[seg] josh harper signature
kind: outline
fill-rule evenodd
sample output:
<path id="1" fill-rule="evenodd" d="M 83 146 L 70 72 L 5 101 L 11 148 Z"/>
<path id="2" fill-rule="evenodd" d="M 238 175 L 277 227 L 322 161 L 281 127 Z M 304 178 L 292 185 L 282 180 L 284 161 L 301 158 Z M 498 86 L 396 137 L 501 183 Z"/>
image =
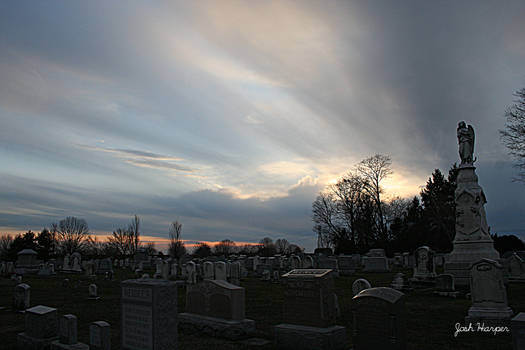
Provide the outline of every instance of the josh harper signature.
<path id="1" fill-rule="evenodd" d="M 458 333 L 469 332 L 475 332 L 492 333 L 495 335 L 498 333 L 502 333 L 511 332 L 507 326 L 487 326 L 483 323 L 475 323 L 475 327 L 471 322 L 467 325 L 462 326 L 460 323 L 456 323 L 455 326 L 456 330 L 453 337 L 457 337 Z"/>

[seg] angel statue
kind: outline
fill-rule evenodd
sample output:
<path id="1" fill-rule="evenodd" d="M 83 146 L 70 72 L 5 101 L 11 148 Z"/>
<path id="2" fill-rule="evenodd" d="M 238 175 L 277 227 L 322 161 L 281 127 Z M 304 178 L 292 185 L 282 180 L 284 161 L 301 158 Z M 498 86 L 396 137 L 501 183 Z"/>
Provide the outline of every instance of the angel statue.
<path id="1" fill-rule="evenodd" d="M 461 165 L 472 165 L 476 159 L 473 159 L 474 146 L 475 136 L 473 127 L 469 124 L 467 128 L 465 121 L 458 122 L 457 135 L 459 146 L 459 153 L 461 161 Z"/>

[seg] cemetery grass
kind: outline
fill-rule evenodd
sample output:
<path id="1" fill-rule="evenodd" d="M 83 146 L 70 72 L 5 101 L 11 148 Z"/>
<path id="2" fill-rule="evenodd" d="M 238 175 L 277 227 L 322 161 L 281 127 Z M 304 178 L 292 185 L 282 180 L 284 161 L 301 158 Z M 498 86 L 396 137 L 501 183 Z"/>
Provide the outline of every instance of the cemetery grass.
<path id="1" fill-rule="evenodd" d="M 78 337 L 81 342 L 88 343 L 90 322 L 101 320 L 111 323 L 111 337 L 112 349 L 120 349 L 119 331 L 120 327 L 120 281 L 135 277 L 130 271 L 116 269 L 114 281 L 108 281 L 100 276 L 95 282 L 82 275 L 68 275 L 60 273 L 56 276 L 50 277 L 26 276 L 23 281 L 31 286 L 31 306 L 42 305 L 57 307 L 59 315 L 71 313 L 78 317 Z M 434 296 L 430 290 L 409 293 L 406 300 L 407 322 L 407 349 L 494 349 L 501 350 L 512 349 L 510 333 L 497 335 L 478 333 L 454 335 L 456 322 L 464 324 L 463 320 L 470 305 L 470 301 L 464 298 L 456 299 Z M 260 281 L 254 277 L 242 280 L 242 285 L 246 290 L 246 317 L 255 320 L 257 329 L 254 337 L 273 341 L 273 326 L 282 322 L 283 285 Z M 356 278 L 366 278 L 374 286 L 389 286 L 395 273 L 401 271 L 410 277 L 411 271 L 398 270 L 387 273 L 365 273 L 359 272 L 351 276 L 336 278 L 335 285 L 341 312 L 337 325 L 346 326 L 349 349 L 352 341 L 351 285 Z M 0 278 L 0 306 L 6 307 L 0 313 L 0 349 L 16 349 L 16 334 L 24 331 L 24 314 L 11 311 L 12 296 L 15 283 L 9 279 Z M 273 344 L 257 346 L 199 335 L 179 334 L 179 349 L 273 349 Z M 509 305 L 515 313 L 525 310 L 525 284 L 509 284 L 507 288 Z M 96 282 L 101 299 L 96 301 L 87 299 L 88 285 Z M 185 305 L 185 287 L 178 287 L 178 311 L 183 313 Z M 70 280 L 69 285 L 63 287 L 63 281 L 66 277 Z"/>

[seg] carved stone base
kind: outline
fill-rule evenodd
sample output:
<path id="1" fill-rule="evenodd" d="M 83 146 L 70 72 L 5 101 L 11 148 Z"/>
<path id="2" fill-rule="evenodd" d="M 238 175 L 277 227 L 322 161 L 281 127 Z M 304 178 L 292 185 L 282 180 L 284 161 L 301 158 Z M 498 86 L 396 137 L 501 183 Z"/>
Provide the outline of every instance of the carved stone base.
<path id="1" fill-rule="evenodd" d="M 434 295 L 442 296 L 446 297 L 457 298 L 459 295 L 460 297 L 460 292 L 456 291 L 434 291 Z"/>
<path id="2" fill-rule="evenodd" d="M 335 326 L 322 328 L 288 324 L 280 324 L 274 327 L 274 344 L 277 349 L 286 349 L 317 350 L 340 350 L 347 349 L 346 328 L 341 326 Z"/>
<path id="3" fill-rule="evenodd" d="M 89 350 L 89 346 L 87 344 L 81 343 L 72 344 L 70 345 L 66 344 L 62 344 L 57 340 L 58 341 L 53 341 L 51 344 L 51 350 Z"/>
<path id="4" fill-rule="evenodd" d="M 226 339 L 235 340 L 244 339 L 249 337 L 255 333 L 255 321 L 250 319 L 238 320 L 229 320 L 205 316 L 189 313 L 180 313 L 178 316 L 178 326 L 182 332 L 189 334 L 196 333 L 203 333 L 213 337 L 228 338 Z"/>
<path id="5" fill-rule="evenodd" d="M 475 306 L 471 306 L 468 311 L 468 318 L 476 320 L 490 319 L 499 320 L 510 320 L 513 314 L 511 307 L 497 308 L 481 307 Z"/>
<path id="6" fill-rule="evenodd" d="M 444 273 L 451 274 L 454 276 L 454 285 L 461 288 L 469 288 L 470 278 L 470 266 L 474 263 L 484 258 L 485 258 L 497 261 L 499 258 L 499 253 L 494 248 L 493 240 L 486 240 L 484 241 L 468 241 L 454 242 L 454 250 L 446 257 L 446 261 L 444 265 Z"/>
<path id="7" fill-rule="evenodd" d="M 17 337 L 17 348 L 27 350 L 41 350 L 48 349 L 51 343 L 52 342 L 58 339 L 58 337 L 46 338 L 36 338 L 26 335 L 26 333 L 19 333 Z"/>

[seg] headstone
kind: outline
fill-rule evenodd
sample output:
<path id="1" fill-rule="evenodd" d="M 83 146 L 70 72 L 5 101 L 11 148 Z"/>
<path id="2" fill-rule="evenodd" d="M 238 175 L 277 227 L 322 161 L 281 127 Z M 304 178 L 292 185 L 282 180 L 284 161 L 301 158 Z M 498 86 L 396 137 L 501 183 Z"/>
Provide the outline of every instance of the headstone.
<path id="1" fill-rule="evenodd" d="M 488 323 L 505 323 L 509 320 L 513 313 L 510 307 L 508 307 L 506 290 L 503 281 L 503 267 L 498 262 L 488 259 L 482 259 L 472 265 L 470 272 L 471 283 L 470 287 L 472 304 L 468 311 L 468 315 L 465 319 L 466 323 L 482 321 Z"/>
<path id="2" fill-rule="evenodd" d="M 433 294 L 444 296 L 456 298 L 459 294 L 459 292 L 455 290 L 454 280 L 454 276 L 451 274 L 440 274 L 435 278 L 436 286 L 436 290 Z"/>
<path id="3" fill-rule="evenodd" d="M 471 265 L 483 258 L 498 260 L 500 255 L 494 248 L 494 243 L 490 235 L 484 207 L 487 201 L 484 191 L 478 183 L 478 177 L 475 171 L 473 151 L 474 147 L 474 130 L 471 125 L 467 127 L 465 122 L 459 122 L 457 130 L 457 134 L 461 163 L 458 168 L 457 173 L 455 196 L 455 237 L 453 243 L 453 250 L 446 258 L 444 269 L 445 273 L 453 274 L 456 286 L 465 288 L 469 286 L 470 278 L 469 274 Z"/>
<path id="4" fill-rule="evenodd" d="M 18 311 L 22 311 L 28 309 L 30 306 L 30 287 L 28 284 L 22 283 L 24 284 L 19 284 L 15 286 L 14 290 L 13 303 L 13 308 Z"/>
<path id="5" fill-rule="evenodd" d="M 17 335 L 17 345 L 18 349 L 30 349 L 43 350 L 49 347 L 52 341 L 57 340 L 57 309 L 41 305 L 40 305 L 27 309 L 25 313 L 25 331 Z"/>
<path id="6" fill-rule="evenodd" d="M 303 264 L 302 268 L 306 269 L 310 269 L 314 268 L 314 260 L 312 256 L 308 255 L 306 255 L 303 260 Z"/>
<path id="7" fill-rule="evenodd" d="M 404 294 L 391 288 L 383 287 L 377 287 L 364 290 L 352 298 L 353 330 L 353 340 L 354 350 L 374 350 L 379 349 L 402 350 L 406 349 L 406 322 L 405 299 Z"/>
<path id="8" fill-rule="evenodd" d="M 222 337 L 230 339 L 240 339 L 250 336 L 255 330 L 255 322 L 245 318 L 245 289 L 222 280 L 216 280 L 206 279 L 197 284 L 187 286 L 186 303 L 186 312 L 179 314 L 179 326 L 183 329 L 188 329 L 197 330 L 211 336 Z"/>
<path id="9" fill-rule="evenodd" d="M 215 271 L 215 279 L 218 280 L 222 280 L 226 281 L 227 280 L 226 271 L 226 266 L 225 262 L 221 261 L 219 261 L 214 263 Z"/>
<path id="10" fill-rule="evenodd" d="M 197 283 L 196 268 L 196 264 L 192 261 L 191 261 L 186 264 L 187 277 L 186 282 L 189 284 L 193 284 Z"/>
<path id="11" fill-rule="evenodd" d="M 289 272 L 281 277 L 286 287 L 284 297 L 283 320 L 285 322 L 274 327 L 275 333 L 274 345 L 279 349 L 347 349 L 345 327 L 336 326 L 337 309 L 333 278 L 330 269 L 297 269 Z"/>
<path id="12" fill-rule="evenodd" d="M 95 263 L 93 260 L 89 260 L 91 261 L 86 262 L 85 267 L 85 275 L 89 277 L 95 275 Z"/>
<path id="13" fill-rule="evenodd" d="M 366 255 L 369 257 L 386 257 L 384 249 L 370 249 L 368 253 Z"/>
<path id="14" fill-rule="evenodd" d="M 402 253 L 395 253 L 394 256 L 394 265 L 398 267 L 402 267 L 403 265 L 403 258 L 401 254 Z"/>
<path id="15" fill-rule="evenodd" d="M 162 350 L 173 349 L 177 347 L 177 288 L 175 282 L 165 280 L 145 279 L 136 279 L 121 282 L 121 349 L 126 350 Z"/>
<path id="16" fill-rule="evenodd" d="M 205 261 L 203 265 L 203 278 L 206 279 L 214 279 L 214 265 L 212 262 L 208 261 Z"/>
<path id="17" fill-rule="evenodd" d="M 402 254 L 403 266 L 404 268 L 408 268 L 411 267 L 410 264 L 409 259 L 410 253 L 406 252 L 403 252 Z"/>
<path id="18" fill-rule="evenodd" d="M 270 270 L 264 270 L 262 274 L 261 280 L 264 281 L 270 281 L 271 279 L 271 274 Z"/>
<path id="19" fill-rule="evenodd" d="M 162 261 L 161 274 L 161 278 L 166 280 L 169 279 L 170 267 L 170 265 L 168 261 Z"/>
<path id="20" fill-rule="evenodd" d="M 104 321 L 97 321 L 91 323 L 89 329 L 90 333 L 90 350 L 111 350 L 110 324 Z M 123 345 L 121 349 L 126 349 Z M 142 349 L 148 349 L 147 347 Z"/>
<path id="21" fill-rule="evenodd" d="M 509 281 L 514 282 L 521 282 L 525 281 L 525 262 L 518 254 L 514 253 L 505 261 L 506 270 Z"/>
<path id="22" fill-rule="evenodd" d="M 66 254 L 63 260 L 62 270 L 70 270 L 70 255 L 68 254 Z"/>
<path id="23" fill-rule="evenodd" d="M 31 249 L 22 249 L 17 255 L 17 267 L 32 267 L 36 265 L 37 265 L 37 252 Z"/>
<path id="24" fill-rule="evenodd" d="M 85 344 L 78 342 L 77 337 L 77 320 L 76 316 L 71 314 L 67 314 L 62 316 L 59 321 L 59 340 L 53 341 L 51 344 L 51 350 L 89 350 L 89 346 Z"/>
<path id="25" fill-rule="evenodd" d="M 178 277 L 177 276 L 177 268 L 178 266 L 176 262 L 175 262 L 171 264 L 170 269 L 170 276 L 174 278 Z"/>
<path id="26" fill-rule="evenodd" d="M 340 275 L 345 276 L 349 276 L 353 274 L 359 267 L 359 266 L 356 262 L 355 258 L 351 255 L 340 255 L 337 257 L 337 261 Z"/>
<path id="27" fill-rule="evenodd" d="M 391 284 L 391 288 L 395 289 L 399 291 L 405 291 L 409 288 L 408 287 L 406 283 L 405 275 L 402 273 L 396 273 Z"/>
<path id="28" fill-rule="evenodd" d="M 110 257 L 105 259 L 102 259 L 98 261 L 97 269 L 96 270 L 96 274 L 99 274 L 106 275 L 106 273 L 113 273 L 112 264 Z"/>
<path id="29" fill-rule="evenodd" d="M 513 350 L 521 350 L 525 349 L 525 312 L 519 312 L 511 321 L 511 332 L 512 336 Z"/>
<path id="30" fill-rule="evenodd" d="M 230 269 L 230 283 L 238 286 L 240 285 L 241 273 L 241 266 L 240 262 L 235 262 L 231 264 Z"/>
<path id="31" fill-rule="evenodd" d="M 360 278 L 354 281 L 352 285 L 352 295 L 354 296 L 358 294 L 363 290 L 371 288 L 371 284 L 366 279 Z"/>
<path id="32" fill-rule="evenodd" d="M 98 289 L 96 284 L 90 284 L 88 288 L 89 297 L 88 298 L 92 300 L 96 300 L 100 299 L 97 293 L 97 291 Z"/>
<path id="33" fill-rule="evenodd" d="M 363 271 L 368 272 L 388 272 L 389 270 L 388 260 L 386 257 L 374 256 L 372 257 L 366 256 L 362 258 L 362 261 L 364 266 Z"/>
<path id="34" fill-rule="evenodd" d="M 415 254 L 415 264 L 414 270 L 413 279 L 423 281 L 430 281 L 434 279 L 436 275 L 434 261 L 434 253 L 428 246 L 423 246 L 416 249 Z"/>

